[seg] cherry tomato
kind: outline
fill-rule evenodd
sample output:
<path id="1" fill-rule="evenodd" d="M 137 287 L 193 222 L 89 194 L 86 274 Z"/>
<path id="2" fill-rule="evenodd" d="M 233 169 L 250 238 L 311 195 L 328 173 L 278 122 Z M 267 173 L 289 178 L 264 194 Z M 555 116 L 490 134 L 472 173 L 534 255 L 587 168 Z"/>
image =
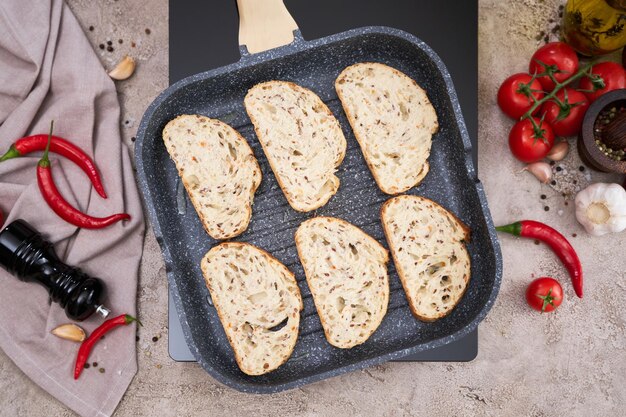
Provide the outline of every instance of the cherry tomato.
<path id="1" fill-rule="evenodd" d="M 526 113 L 530 109 L 534 102 L 530 96 L 532 94 L 536 100 L 540 100 L 545 95 L 542 91 L 542 87 L 538 80 L 533 80 L 529 74 L 522 73 L 518 73 L 507 78 L 502 84 L 498 91 L 497 97 L 498 105 L 503 112 L 514 119 L 518 119 Z M 538 107 L 533 114 L 537 113 Z"/>
<path id="2" fill-rule="evenodd" d="M 551 126 L 547 123 L 536 118 L 533 118 L 538 127 L 542 130 L 543 138 L 537 136 L 535 129 L 530 119 L 525 119 L 518 122 L 514 125 L 509 135 L 509 144 L 511 151 L 516 158 L 523 162 L 530 163 L 538 161 L 544 158 L 550 151 L 554 143 L 554 134 Z"/>
<path id="3" fill-rule="evenodd" d="M 556 98 L 563 104 L 563 108 L 556 102 L 551 100 L 546 102 L 542 106 L 541 112 L 544 116 L 544 120 L 552 127 L 553 133 L 557 136 L 575 136 L 580 132 L 585 114 L 590 104 L 585 94 L 573 89 L 567 87 L 556 92 Z M 567 104 L 565 101 L 567 96 Z"/>
<path id="4" fill-rule="evenodd" d="M 532 57 L 529 66 L 529 74 L 538 74 L 545 71 L 544 65 L 555 70 L 559 70 L 561 72 L 555 72 L 554 77 L 559 83 L 564 81 L 573 75 L 578 71 L 579 63 L 576 53 L 570 46 L 562 42 L 552 42 L 545 45 L 536 51 Z M 537 78 L 546 92 L 552 91 L 555 85 L 548 75 Z"/>
<path id="5" fill-rule="evenodd" d="M 549 312 L 554 311 L 557 307 L 561 305 L 563 298 L 563 291 L 561 286 L 558 281 L 550 277 L 540 277 L 531 282 L 526 291 L 526 300 L 529 306 L 534 309 L 543 312 Z"/>
<path id="6" fill-rule="evenodd" d="M 592 74 L 598 75 L 603 80 L 605 87 L 601 89 L 591 92 L 586 92 L 594 89 L 593 84 L 590 78 L 586 76 L 581 79 L 579 85 L 579 90 L 588 90 L 584 92 L 590 102 L 592 102 L 602 95 L 610 91 L 618 89 L 626 88 L 626 72 L 622 66 L 613 62 L 603 62 L 593 66 L 591 69 Z"/>

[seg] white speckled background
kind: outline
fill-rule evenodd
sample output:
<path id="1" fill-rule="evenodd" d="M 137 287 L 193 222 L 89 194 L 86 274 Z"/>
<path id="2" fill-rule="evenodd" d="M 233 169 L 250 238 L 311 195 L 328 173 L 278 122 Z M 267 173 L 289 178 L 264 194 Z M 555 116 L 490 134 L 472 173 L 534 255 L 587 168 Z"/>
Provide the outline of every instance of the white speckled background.
<path id="1" fill-rule="evenodd" d="M 495 93 L 502 80 L 511 73 L 525 70 L 529 58 L 537 45 L 536 34 L 551 27 L 549 19 L 557 19 L 558 0 L 480 0 L 479 175 L 484 184 L 495 223 L 502 223 L 524 217 L 549 222 L 569 236 L 581 255 L 586 277 L 586 296 L 582 301 L 575 298 L 565 271 L 550 252 L 530 242 L 503 238 L 504 274 L 501 291 L 494 307 L 480 327 L 479 356 L 471 363 L 396 363 L 382 365 L 276 395 L 260 396 L 243 395 L 214 382 L 198 364 L 174 363 L 167 354 L 167 287 L 161 254 L 152 232 L 147 233 L 139 290 L 139 309 L 144 323 L 138 344 L 139 370 L 115 416 L 231 415 L 236 416 L 317 415 L 444 416 L 615 416 L 622 415 L 626 399 L 626 279 L 624 253 L 626 233 L 599 238 L 587 237 L 573 216 L 573 205 L 566 205 L 560 193 L 535 181 L 528 173 L 519 173 L 520 164 L 509 155 L 505 141 L 511 124 L 495 107 Z M 139 66 L 134 78 L 118 85 L 127 128 L 122 131 L 129 144 L 145 108 L 167 84 L 167 0 L 150 0 L 148 9 L 141 0 L 100 1 L 70 0 L 70 5 L 99 53 L 99 43 L 122 38 L 125 42 L 111 53 L 103 52 L 103 64 L 109 69 L 114 61 L 132 49 L 128 42 L 135 39 Z M 74 415 L 30 381 L 0 352 L 0 416 L 69 416 Z M 552 275 L 563 283 L 566 299 L 557 313 L 542 316 L 527 309 L 522 294 L 532 276 Z M 608 177 L 593 173 L 594 182 Z M 543 211 L 547 201 L 550 211 Z"/>

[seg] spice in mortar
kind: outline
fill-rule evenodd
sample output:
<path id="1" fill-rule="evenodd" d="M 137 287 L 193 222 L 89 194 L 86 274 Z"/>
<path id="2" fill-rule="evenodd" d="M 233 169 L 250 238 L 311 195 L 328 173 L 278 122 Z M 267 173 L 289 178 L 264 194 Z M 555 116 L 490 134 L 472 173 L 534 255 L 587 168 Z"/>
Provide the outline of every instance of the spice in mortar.
<path id="1" fill-rule="evenodd" d="M 626 108 L 619 106 L 612 106 L 604 109 L 599 113 L 594 125 L 594 136 L 596 145 L 601 152 L 606 156 L 616 161 L 626 160 L 626 149 L 613 149 L 605 144 L 602 136 L 604 128 L 615 119 L 618 114 L 626 111 Z"/>

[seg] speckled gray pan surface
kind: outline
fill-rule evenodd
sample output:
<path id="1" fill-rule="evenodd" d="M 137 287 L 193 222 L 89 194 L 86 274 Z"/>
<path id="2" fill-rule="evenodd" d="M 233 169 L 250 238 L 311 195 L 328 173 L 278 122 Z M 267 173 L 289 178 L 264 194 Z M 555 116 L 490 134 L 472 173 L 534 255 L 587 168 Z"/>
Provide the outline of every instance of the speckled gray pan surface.
<path id="1" fill-rule="evenodd" d="M 210 375 L 227 385 L 245 392 L 268 393 L 284 390 L 442 345 L 462 337 L 474 329 L 491 308 L 499 288 L 502 271 L 501 254 L 483 190 L 473 166 L 470 151 L 471 146 L 451 79 L 439 57 L 425 44 L 410 34 L 390 28 L 370 27 L 350 31 L 313 41 L 304 41 L 296 30 L 296 40 L 290 45 L 251 56 L 242 47 L 242 59 L 235 64 L 189 77 L 169 87 L 147 109 L 139 129 L 135 153 L 140 184 L 154 231 L 163 251 L 169 283 L 187 342 L 198 361 Z M 429 173 L 421 185 L 407 192 L 432 198 L 454 213 L 472 229 L 472 237 L 468 249 L 471 256 L 471 280 L 467 291 L 457 308 L 448 316 L 434 323 L 423 323 L 412 317 L 393 263 L 389 264 L 391 295 L 387 314 L 379 328 L 366 343 L 348 350 L 336 349 L 326 342 L 295 247 L 294 233 L 301 221 L 316 215 L 340 217 L 360 227 L 387 247 L 379 217 L 380 206 L 389 198 L 378 189 L 368 169 L 334 90 L 334 79 L 346 66 L 363 61 L 382 62 L 403 71 L 418 82 L 426 91 L 438 114 L 440 129 L 433 139 Z M 200 259 L 217 242 L 206 234 L 179 181 L 174 164 L 170 159 L 161 138 L 161 131 L 167 122 L 180 114 L 199 114 L 223 120 L 238 130 L 249 142 L 261 166 L 263 181 L 255 197 L 251 222 L 247 231 L 235 240 L 248 242 L 268 251 L 295 273 L 304 301 L 299 338 L 291 359 L 275 371 L 263 376 L 249 377 L 238 369 L 230 346 L 214 309 L 200 269 Z M 346 157 L 337 174 L 341 181 L 340 189 L 327 205 L 311 213 L 299 213 L 290 208 L 267 162 L 243 106 L 243 99 L 248 89 L 257 83 L 273 79 L 293 81 L 316 92 L 338 118 L 348 142 Z"/>

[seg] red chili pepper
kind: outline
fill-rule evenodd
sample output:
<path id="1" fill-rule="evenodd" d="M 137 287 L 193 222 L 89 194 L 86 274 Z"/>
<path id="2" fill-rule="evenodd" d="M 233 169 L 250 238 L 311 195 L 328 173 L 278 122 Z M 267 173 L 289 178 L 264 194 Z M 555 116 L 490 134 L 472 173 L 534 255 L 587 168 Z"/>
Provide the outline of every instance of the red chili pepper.
<path id="1" fill-rule="evenodd" d="M 40 160 L 37 167 L 37 176 L 39 188 L 44 199 L 57 215 L 69 223 L 82 228 L 98 229 L 103 228 L 121 220 L 130 220 L 130 215 L 123 213 L 115 214 L 111 216 L 103 218 L 99 218 L 93 217 L 79 211 L 68 203 L 59 192 L 54 183 L 51 171 L 50 162 L 48 158 L 49 148 L 51 141 L 53 123 L 51 126 L 48 145 L 45 150 L 43 156 Z"/>
<path id="2" fill-rule="evenodd" d="M 96 166 L 92 159 L 78 147 L 65 139 L 56 136 L 52 136 L 49 150 L 67 158 L 73 162 L 83 170 L 88 176 L 98 194 L 104 198 L 108 198 L 103 185 Z M 0 157 L 0 162 L 10 159 L 23 156 L 36 151 L 43 151 L 47 146 L 48 140 L 48 136 L 43 134 L 40 134 L 18 139 L 2 157 Z"/>
<path id="3" fill-rule="evenodd" d="M 496 230 L 527 238 L 537 239 L 547 244 L 559 258 L 565 266 L 570 275 L 575 292 L 579 298 L 583 298 L 583 275 L 581 262 L 574 249 L 564 236 L 550 226 L 539 222 L 528 220 L 518 222 L 503 226 L 496 227 Z"/>
<path id="4" fill-rule="evenodd" d="M 95 329 L 87 339 L 83 341 L 78 351 L 74 373 L 74 380 L 78 379 L 84 368 L 84 366 L 88 359 L 91 351 L 94 346 L 101 338 L 104 335 L 114 328 L 123 325 L 127 325 L 135 321 L 141 325 L 141 322 L 135 318 L 127 314 L 123 314 L 119 316 L 108 320 L 103 323 L 99 327 Z"/>

